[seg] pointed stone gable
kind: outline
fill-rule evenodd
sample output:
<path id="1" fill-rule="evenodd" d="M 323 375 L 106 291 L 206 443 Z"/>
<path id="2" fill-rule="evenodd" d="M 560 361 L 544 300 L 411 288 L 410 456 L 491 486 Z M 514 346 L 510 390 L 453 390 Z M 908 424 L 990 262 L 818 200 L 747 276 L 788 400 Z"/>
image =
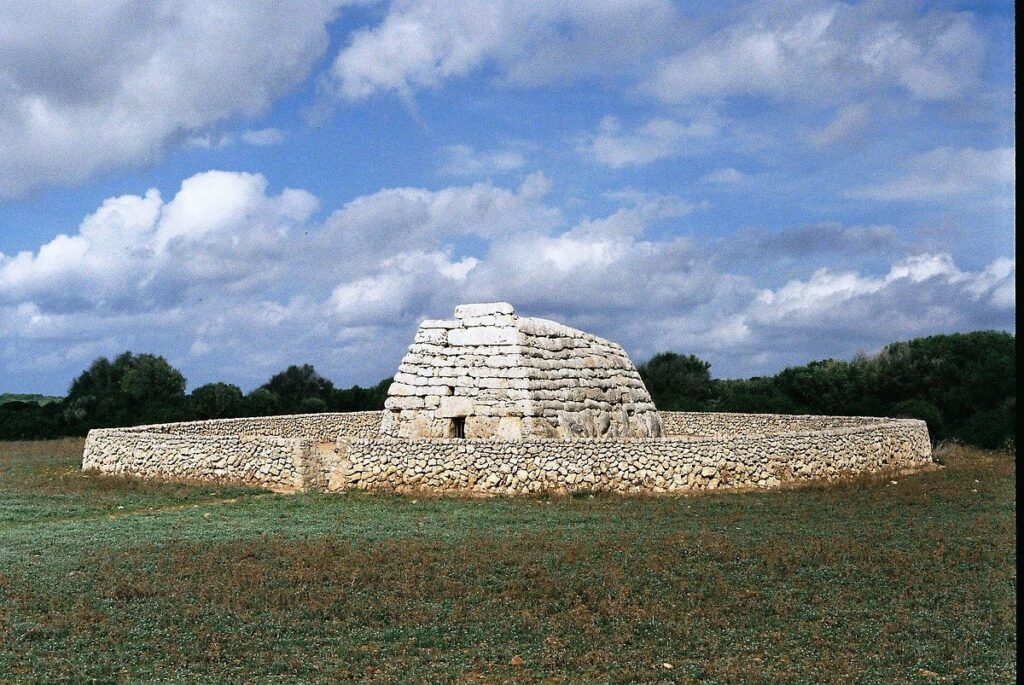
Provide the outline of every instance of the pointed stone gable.
<path id="1" fill-rule="evenodd" d="M 509 303 L 459 304 L 452 320 L 427 320 L 422 323 L 391 384 L 380 429 L 383 436 L 406 438 L 454 437 L 459 422 L 465 437 L 522 440 L 548 438 L 661 437 L 661 420 L 640 377 L 624 350 L 617 344 L 552 321 L 517 316 Z"/>

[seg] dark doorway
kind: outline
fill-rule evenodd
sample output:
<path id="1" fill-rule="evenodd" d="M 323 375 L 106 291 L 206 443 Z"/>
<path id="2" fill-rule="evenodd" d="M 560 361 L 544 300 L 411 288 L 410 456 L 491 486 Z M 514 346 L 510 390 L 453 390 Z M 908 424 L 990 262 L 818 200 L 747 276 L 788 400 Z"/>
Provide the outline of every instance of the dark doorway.
<path id="1" fill-rule="evenodd" d="M 452 419 L 452 427 L 451 433 L 453 438 L 465 438 L 465 417 L 456 417 Z"/>

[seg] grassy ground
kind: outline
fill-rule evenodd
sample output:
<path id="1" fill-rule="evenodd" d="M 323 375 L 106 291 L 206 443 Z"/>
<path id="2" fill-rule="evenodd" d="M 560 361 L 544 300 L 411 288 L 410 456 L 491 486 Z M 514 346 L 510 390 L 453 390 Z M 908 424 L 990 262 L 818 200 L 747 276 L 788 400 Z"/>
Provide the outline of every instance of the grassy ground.
<path id="1" fill-rule="evenodd" d="M 943 451 L 944 471 L 779 492 L 671 498 L 434 499 L 355 495 L 281 495 L 240 488 L 157 484 L 80 474 L 81 440 L 0 444 L 0 682 L 334 682 L 343 681 L 584 682 L 1003 683 L 1015 681 L 1015 513 L 1013 456 L 955 448 Z"/>

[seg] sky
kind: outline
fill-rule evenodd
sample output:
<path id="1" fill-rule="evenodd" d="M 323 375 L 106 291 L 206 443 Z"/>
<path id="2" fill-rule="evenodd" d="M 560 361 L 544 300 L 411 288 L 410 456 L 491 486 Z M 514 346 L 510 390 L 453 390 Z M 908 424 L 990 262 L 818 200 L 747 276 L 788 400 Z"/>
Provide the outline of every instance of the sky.
<path id="1" fill-rule="evenodd" d="M 509 301 L 519 314 L 553 319 L 621 343 L 636 363 L 666 349 L 707 359 L 716 378 L 749 377 L 827 357 L 846 359 L 910 337 L 985 329 L 1015 330 L 1015 240 L 1014 16 L 1011 2 L 672 2 L 668 0 L 423 0 L 363 1 L 163 0 L 159 2 L 14 0 L 0 4 L 0 391 L 61 394 L 94 359 L 128 350 L 163 355 L 195 386 L 222 380 L 250 390 L 290 364 L 308 363 L 340 386 L 372 384 L 393 374 L 421 319 L 448 317 L 459 302 Z"/>

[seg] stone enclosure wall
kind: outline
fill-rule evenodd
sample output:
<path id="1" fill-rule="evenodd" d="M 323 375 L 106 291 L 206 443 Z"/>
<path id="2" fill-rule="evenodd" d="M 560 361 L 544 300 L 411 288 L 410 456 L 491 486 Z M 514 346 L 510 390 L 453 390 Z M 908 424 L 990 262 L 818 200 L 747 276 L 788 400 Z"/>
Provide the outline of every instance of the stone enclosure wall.
<path id="1" fill-rule="evenodd" d="M 380 412 L 359 412 L 194 422 L 90 431 L 83 456 L 83 468 L 121 475 L 248 484 L 279 489 L 428 491 L 485 495 L 580 491 L 643 492 L 663 493 L 723 488 L 768 488 L 808 479 L 833 479 L 872 472 L 920 468 L 931 463 L 930 440 L 923 421 L 900 419 L 661 412 L 667 438 L 540 440 L 518 441 L 463 439 L 410 440 L 378 437 Z"/>
<path id="2" fill-rule="evenodd" d="M 734 435 L 729 437 L 610 440 L 537 441 L 513 443 L 479 440 L 355 440 L 339 446 L 348 487 L 370 490 L 398 491 L 465 492 L 477 494 L 524 494 L 546 492 L 601 491 L 624 493 L 661 493 L 726 488 L 768 488 L 803 480 L 829 480 L 874 472 L 918 468 L 931 463 L 930 441 L 924 422 L 913 420 L 889 420 L 883 423 L 791 433 L 782 432 L 766 435 Z"/>
<path id="3" fill-rule="evenodd" d="M 91 430 L 87 437 L 83 457 L 83 469 L 119 475 L 248 484 L 279 489 L 325 488 L 323 469 L 325 459 L 329 461 L 339 435 L 355 439 L 375 437 L 379 434 L 380 412 L 353 412 L 214 420 Z"/>
<path id="4" fill-rule="evenodd" d="M 340 435 L 369 438 L 379 436 L 381 414 L 377 411 L 307 414 L 211 420 L 149 425 L 102 430 L 137 433 L 155 433 L 198 436 L 223 435 L 246 436 L 269 436 L 305 439 L 318 443 L 334 443 Z"/>

